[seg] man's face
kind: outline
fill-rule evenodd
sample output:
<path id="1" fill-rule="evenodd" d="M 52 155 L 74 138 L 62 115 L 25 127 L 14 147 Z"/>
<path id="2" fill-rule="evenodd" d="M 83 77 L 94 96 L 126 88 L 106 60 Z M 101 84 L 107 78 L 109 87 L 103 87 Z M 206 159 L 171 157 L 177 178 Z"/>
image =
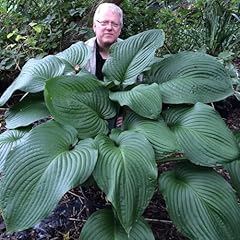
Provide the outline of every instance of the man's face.
<path id="1" fill-rule="evenodd" d="M 101 13 L 98 17 L 93 25 L 93 29 L 95 33 L 99 46 L 104 47 L 108 47 L 113 43 L 114 43 L 119 36 L 121 32 L 120 19 L 119 15 L 118 14 L 113 12 L 109 9 L 102 9 Z"/>

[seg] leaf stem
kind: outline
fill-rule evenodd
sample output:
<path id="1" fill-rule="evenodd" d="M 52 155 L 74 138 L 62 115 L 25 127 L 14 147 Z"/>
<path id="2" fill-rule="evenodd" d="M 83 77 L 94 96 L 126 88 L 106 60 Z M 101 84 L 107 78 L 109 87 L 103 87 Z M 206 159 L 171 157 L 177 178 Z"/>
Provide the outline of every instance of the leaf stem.
<path id="1" fill-rule="evenodd" d="M 161 163 L 171 162 L 176 161 L 174 162 L 181 161 L 188 161 L 190 160 L 185 157 L 170 157 L 168 158 L 163 159 L 159 160 L 155 160 L 157 161 L 157 163 L 163 164 Z"/>

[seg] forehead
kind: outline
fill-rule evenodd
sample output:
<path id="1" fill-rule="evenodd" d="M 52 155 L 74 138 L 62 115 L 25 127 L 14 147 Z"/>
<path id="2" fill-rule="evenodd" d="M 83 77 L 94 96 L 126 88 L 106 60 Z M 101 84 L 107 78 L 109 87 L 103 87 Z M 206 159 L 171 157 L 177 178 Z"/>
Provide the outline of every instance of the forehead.
<path id="1" fill-rule="evenodd" d="M 103 10 L 102 8 L 98 15 L 99 20 L 104 21 L 108 21 L 112 20 L 110 21 L 120 22 L 120 17 L 118 13 L 116 12 L 114 12 L 110 9 L 108 9 L 104 8 Z"/>

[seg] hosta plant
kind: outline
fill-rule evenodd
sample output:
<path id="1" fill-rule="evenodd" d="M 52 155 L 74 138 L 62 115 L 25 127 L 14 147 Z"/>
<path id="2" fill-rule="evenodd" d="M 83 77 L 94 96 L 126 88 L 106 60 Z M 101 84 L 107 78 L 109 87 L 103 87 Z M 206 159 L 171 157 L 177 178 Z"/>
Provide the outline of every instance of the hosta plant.
<path id="1" fill-rule="evenodd" d="M 155 58 L 155 51 L 163 46 L 165 34 L 160 30 L 149 30 L 133 36 L 111 47 L 110 56 L 103 67 L 104 81 L 102 82 L 84 68 L 90 55 L 90 50 L 83 42 L 79 42 L 58 54 L 45 57 L 41 60 L 31 59 L 26 63 L 18 77 L 0 98 L 0 104 L 4 105 L 16 90 L 26 92 L 21 101 L 6 112 L 6 124 L 7 130 L 0 135 L 0 165 L 2 173 L 0 204 L 3 217 L 8 231 L 13 232 L 30 228 L 50 214 L 67 191 L 84 183 L 92 176 L 97 185 L 106 195 L 107 200 L 111 203 L 111 208 L 102 209 L 92 214 L 82 229 L 80 236 L 81 240 L 109 240 L 149 240 L 154 239 L 153 233 L 143 216 L 143 212 L 147 207 L 155 191 L 159 189 L 165 200 L 170 217 L 180 232 L 190 239 L 238 239 L 240 234 L 240 211 L 235 190 L 215 169 L 219 166 L 229 171 L 235 185 L 235 189 L 239 189 L 239 134 L 234 134 L 229 130 L 220 116 L 209 103 L 221 100 L 234 94 L 230 76 L 223 66 L 213 57 L 202 53 L 192 52 L 184 52 L 160 58 Z M 124 120 L 122 127 L 110 129 L 108 125 L 119 113 L 119 109 L 123 112 Z M 158 166 L 172 161 L 171 168 L 158 176 Z"/>

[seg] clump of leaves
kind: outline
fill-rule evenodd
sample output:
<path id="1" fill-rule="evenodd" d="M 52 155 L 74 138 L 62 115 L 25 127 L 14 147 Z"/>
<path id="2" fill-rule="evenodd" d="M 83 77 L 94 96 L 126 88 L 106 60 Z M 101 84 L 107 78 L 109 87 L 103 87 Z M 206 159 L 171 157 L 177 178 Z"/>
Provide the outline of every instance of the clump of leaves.
<path id="1" fill-rule="evenodd" d="M 49 2 L 43 1 L 34 1 L 13 0 L 9 1 L 3 1 L 3 5 L 0 9 L 0 26 L 2 30 L 0 34 L 0 47 L 4 50 L 0 52 L 0 70 L 4 71 L 15 72 L 16 68 L 19 71 L 24 63 L 31 58 L 36 57 L 41 58 L 51 53 L 60 51 L 64 48 L 69 47 L 69 43 L 73 43 L 77 37 L 79 37 L 90 32 L 86 25 L 78 25 L 77 20 L 81 19 L 87 13 L 87 8 L 90 4 L 88 0 L 79 2 L 74 1 L 56 0 Z M 6 78 L 6 73 L 2 78 L 2 79 Z M 68 40 L 66 40 L 66 35 L 68 36 Z"/>
<path id="2" fill-rule="evenodd" d="M 213 169 L 217 166 L 226 166 L 239 190 L 239 136 L 232 133 L 219 115 L 208 103 L 226 98 L 234 93 L 230 76 L 223 66 L 213 57 L 206 54 L 194 52 L 183 52 L 163 58 L 155 58 L 155 51 L 163 46 L 164 34 L 162 30 L 150 30 L 138 34 L 112 46 L 110 56 L 103 67 L 104 81 L 100 81 L 84 69 L 90 54 L 88 47 L 82 42 L 78 42 L 59 54 L 48 56 L 40 60 L 32 59 L 27 62 L 19 76 L 0 98 L 0 104 L 4 105 L 17 89 L 27 92 L 26 96 L 6 114 L 6 125 L 8 129 L 0 135 L 1 168 L 3 175 L 1 185 L 0 206 L 8 231 L 18 231 L 29 228 L 51 213 L 63 195 L 69 190 L 84 183 L 91 175 L 111 204 L 110 208 L 100 210 L 91 215 L 81 231 L 81 240 L 108 239 L 154 239 L 152 231 L 142 216 L 157 187 L 164 196 L 170 216 L 180 232 L 190 239 L 237 239 L 240 233 L 240 210 L 235 191 L 229 183 Z M 124 113 L 124 122 L 121 128 L 109 130 L 107 121 L 116 116 L 121 105 Z M 175 162 L 173 169 L 158 175 L 157 163 Z M 51 119 L 29 130 L 25 128 L 34 124 L 37 120 L 47 118 Z M 76 72 L 76 66 L 81 66 L 81 72 Z M 182 157 L 175 161 L 178 155 Z"/>
<path id="3" fill-rule="evenodd" d="M 173 53 L 184 50 L 193 50 L 200 49 L 211 55 L 216 56 L 224 51 L 229 51 L 234 53 L 236 58 L 239 55 L 240 49 L 239 50 L 240 29 L 239 4 L 235 1 L 214 0 L 208 1 L 197 0 L 192 3 L 187 3 L 177 6 L 168 6 L 161 8 L 158 14 L 159 22 L 159 27 L 165 30 L 167 41 L 166 45 L 168 50 Z"/>

